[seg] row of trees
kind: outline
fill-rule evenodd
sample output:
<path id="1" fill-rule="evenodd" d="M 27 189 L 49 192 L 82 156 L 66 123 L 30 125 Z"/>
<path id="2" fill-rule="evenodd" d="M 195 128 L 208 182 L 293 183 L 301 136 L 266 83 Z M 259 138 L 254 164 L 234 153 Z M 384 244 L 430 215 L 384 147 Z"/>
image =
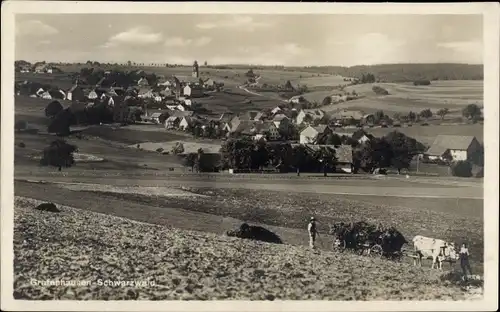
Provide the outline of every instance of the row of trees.
<path id="1" fill-rule="evenodd" d="M 244 138 L 239 139 L 230 139 L 223 144 L 221 149 L 222 159 L 222 168 L 228 168 L 257 170 L 269 165 L 286 171 L 295 170 L 305 171 L 334 170 L 337 159 L 335 152 L 328 148 L 321 148 L 317 151 L 312 153 L 302 145 L 292 146 L 288 143 L 269 143 L 262 141 L 254 141 Z M 327 138 L 324 143 L 336 145 L 351 143 L 353 147 L 353 165 L 356 172 L 360 169 L 370 172 L 375 168 L 394 168 L 398 170 L 409 168 L 414 155 L 425 150 L 425 145 L 397 131 L 394 131 L 381 138 L 372 137 L 369 141 L 363 144 L 355 143 L 347 139 L 332 135 Z"/>
<path id="2" fill-rule="evenodd" d="M 153 73 L 145 73 L 141 71 L 124 71 L 114 70 L 107 74 L 104 70 L 97 68 L 92 67 L 90 68 L 82 68 L 78 76 L 88 85 L 96 85 L 102 78 L 106 77 L 106 79 L 102 82 L 101 87 L 109 87 L 113 85 L 119 87 L 128 88 L 129 86 L 136 85 L 138 80 L 145 78 L 150 86 L 156 85 L 158 81 L 158 77 Z"/>

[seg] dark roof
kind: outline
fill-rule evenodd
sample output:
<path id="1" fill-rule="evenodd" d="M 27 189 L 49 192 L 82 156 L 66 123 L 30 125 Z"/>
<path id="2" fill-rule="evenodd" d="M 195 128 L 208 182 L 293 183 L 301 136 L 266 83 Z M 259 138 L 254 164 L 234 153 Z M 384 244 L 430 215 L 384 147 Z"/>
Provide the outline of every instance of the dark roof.
<path id="1" fill-rule="evenodd" d="M 323 124 L 319 125 L 315 127 L 313 127 L 319 134 L 320 132 L 320 134 L 325 132 L 326 129 L 327 131 L 328 126 Z"/>
<path id="2" fill-rule="evenodd" d="M 438 135 L 429 149 L 426 154 L 433 156 L 440 156 L 449 149 L 454 150 L 467 150 L 475 138 L 474 136 L 468 136 L 446 135 Z"/>
<path id="3" fill-rule="evenodd" d="M 193 116 L 194 111 L 179 111 L 177 110 L 173 112 L 172 115 L 173 116 L 181 118 L 184 117 L 188 117 Z"/>
<path id="4" fill-rule="evenodd" d="M 273 120 L 276 121 L 281 121 L 285 119 L 289 119 L 286 115 L 282 114 L 278 114 L 274 116 Z"/>

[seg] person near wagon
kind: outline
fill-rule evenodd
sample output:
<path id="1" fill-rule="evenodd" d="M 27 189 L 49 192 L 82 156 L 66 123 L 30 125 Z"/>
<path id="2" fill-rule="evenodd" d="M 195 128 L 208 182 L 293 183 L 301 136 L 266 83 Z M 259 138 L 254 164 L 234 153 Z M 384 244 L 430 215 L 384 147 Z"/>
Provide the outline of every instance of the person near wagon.
<path id="1" fill-rule="evenodd" d="M 308 225 L 309 241 L 310 248 L 314 249 L 315 247 L 315 242 L 317 234 L 318 234 L 316 225 L 316 221 L 314 217 L 311 217 L 310 221 Z"/>
<path id="2" fill-rule="evenodd" d="M 467 275 L 468 277 L 467 271 L 472 276 L 472 272 L 469 261 L 469 256 L 470 256 L 467 245 L 466 243 L 462 243 L 459 253 L 460 260 L 460 264 L 464 275 L 464 279 L 467 280 Z"/>

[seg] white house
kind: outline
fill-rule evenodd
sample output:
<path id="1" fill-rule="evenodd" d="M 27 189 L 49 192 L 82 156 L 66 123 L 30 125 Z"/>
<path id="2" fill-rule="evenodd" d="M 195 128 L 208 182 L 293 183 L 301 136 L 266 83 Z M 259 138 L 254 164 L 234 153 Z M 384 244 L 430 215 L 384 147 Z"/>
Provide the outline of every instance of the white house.
<path id="1" fill-rule="evenodd" d="M 168 129 L 174 129 L 178 127 L 181 119 L 177 116 L 171 116 L 165 120 L 165 128 Z"/>
<path id="2" fill-rule="evenodd" d="M 438 135 L 429 149 L 429 150 L 424 153 L 430 160 L 443 159 L 444 153 L 449 153 L 453 161 L 461 161 L 470 159 L 471 156 L 480 149 L 481 145 L 477 139 L 473 136 L 442 135 Z"/>
<path id="3" fill-rule="evenodd" d="M 45 90 L 43 88 L 39 88 L 36 92 L 35 95 L 36 93 L 36 95 L 41 97 L 44 92 L 45 94 Z"/>
<path id="4" fill-rule="evenodd" d="M 154 101 L 159 102 L 163 101 L 162 100 L 162 97 L 158 94 L 154 94 L 153 97 Z"/>
<path id="5" fill-rule="evenodd" d="M 282 109 L 278 106 L 272 110 L 271 113 L 274 115 L 278 113 L 282 110 Z"/>
<path id="6" fill-rule="evenodd" d="M 87 97 L 89 98 L 87 99 L 94 100 L 98 98 L 98 95 L 95 90 L 94 90 L 90 91 L 90 92 Z"/>
<path id="7" fill-rule="evenodd" d="M 185 99 L 184 102 L 185 105 L 190 106 L 192 105 L 192 101 L 189 99 Z"/>
<path id="8" fill-rule="evenodd" d="M 324 125 L 318 125 L 320 126 L 312 127 L 314 126 L 309 126 L 304 129 L 300 132 L 300 143 L 303 144 L 316 144 L 317 140 L 323 135 L 327 135 L 332 132 L 330 128 L 328 126 Z"/>
<path id="9" fill-rule="evenodd" d="M 266 121 L 262 122 L 258 122 L 254 124 L 252 129 L 250 130 L 255 133 L 254 138 L 254 140 L 258 140 L 263 137 L 269 137 L 269 140 L 277 140 L 280 138 L 280 134 L 278 129 L 274 123 L 275 122 L 269 121 Z"/>
<path id="10" fill-rule="evenodd" d="M 52 98 L 51 94 L 47 91 L 42 94 L 41 95 L 42 98 L 45 99 L 52 99 Z"/>
<path id="11" fill-rule="evenodd" d="M 201 86 L 192 84 L 193 85 L 186 85 L 183 89 L 183 95 L 189 97 L 193 98 L 198 97 L 202 97 L 204 93 L 203 94 L 203 90 Z"/>
<path id="12" fill-rule="evenodd" d="M 138 97 L 140 98 L 144 98 L 142 99 L 149 98 L 153 98 L 154 96 L 152 89 L 148 88 L 142 88 L 139 90 Z"/>
<path id="13" fill-rule="evenodd" d="M 301 109 L 297 115 L 296 120 L 296 125 L 300 125 L 305 122 L 309 121 L 310 122 L 314 122 L 315 120 L 319 120 L 323 118 L 324 118 L 325 114 L 322 110 L 318 109 Z"/>
<path id="14" fill-rule="evenodd" d="M 137 85 L 142 87 L 149 86 L 149 84 L 146 78 L 142 77 L 144 78 L 139 79 Z"/>
<path id="15" fill-rule="evenodd" d="M 286 129 L 286 127 L 290 124 L 290 120 L 286 115 L 282 114 L 276 114 L 273 119 L 273 123 L 275 124 L 276 128 L 281 129 Z"/>

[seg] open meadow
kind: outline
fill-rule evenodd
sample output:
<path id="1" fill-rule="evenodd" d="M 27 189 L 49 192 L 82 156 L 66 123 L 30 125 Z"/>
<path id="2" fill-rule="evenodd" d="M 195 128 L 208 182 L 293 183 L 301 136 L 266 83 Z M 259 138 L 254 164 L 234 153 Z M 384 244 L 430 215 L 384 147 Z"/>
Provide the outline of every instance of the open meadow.
<path id="1" fill-rule="evenodd" d="M 395 113 L 407 113 L 410 111 L 419 112 L 425 109 L 431 109 L 435 115 L 440 108 L 447 108 L 451 111 L 447 117 L 454 116 L 461 116 L 461 111 L 466 105 L 471 104 L 483 105 L 483 82 L 474 80 L 450 80 L 448 81 L 432 81 L 430 86 L 415 86 L 410 83 L 380 83 L 355 85 L 346 87 L 344 91 L 352 93 L 354 91 L 364 97 L 360 99 L 338 104 L 331 105 L 324 108 L 325 110 L 330 111 L 340 108 L 345 109 L 361 109 L 368 113 L 372 113 L 378 110 L 382 110 L 390 116 Z M 375 85 L 380 86 L 388 91 L 390 95 L 378 95 L 371 89 Z"/>

